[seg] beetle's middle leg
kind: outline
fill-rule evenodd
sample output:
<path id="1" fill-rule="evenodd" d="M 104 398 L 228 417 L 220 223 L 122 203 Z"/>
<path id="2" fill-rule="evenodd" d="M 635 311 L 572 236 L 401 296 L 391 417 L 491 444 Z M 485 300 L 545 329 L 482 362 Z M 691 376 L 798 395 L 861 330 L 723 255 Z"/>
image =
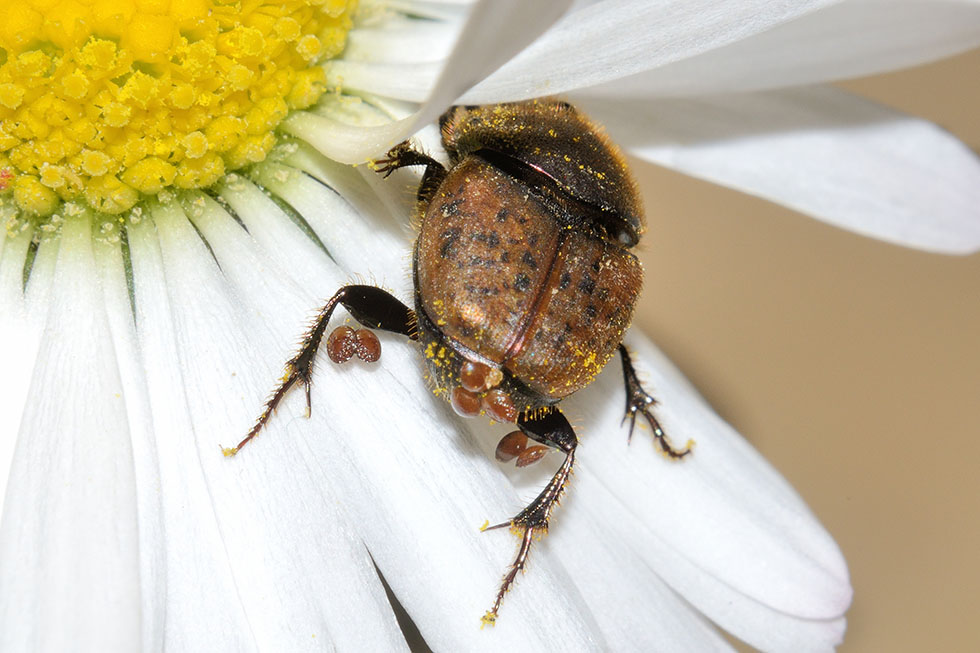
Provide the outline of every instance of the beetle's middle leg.
<path id="1" fill-rule="evenodd" d="M 412 144 L 406 140 L 394 146 L 381 158 L 374 161 L 375 171 L 382 174 L 387 178 L 394 170 L 404 167 L 417 166 L 425 166 L 425 170 L 417 192 L 417 200 L 427 205 L 448 173 L 446 169 L 440 162 L 425 154 L 413 148 Z"/>
<path id="2" fill-rule="evenodd" d="M 401 334 L 413 340 L 418 338 L 415 312 L 389 293 L 377 287 L 365 285 L 349 285 L 341 288 L 322 307 L 303 339 L 299 351 L 285 364 L 285 372 L 250 431 L 236 447 L 223 449 L 226 456 L 233 455 L 258 434 L 268 421 L 288 390 L 296 383 L 302 384 L 305 390 L 308 416 L 311 410 L 310 388 L 314 361 L 328 323 L 337 306 L 342 305 L 356 321 L 367 327 Z"/>
<path id="3" fill-rule="evenodd" d="M 622 361 L 624 380 L 626 391 L 626 413 L 622 421 L 630 420 L 628 439 L 631 440 L 637 417 L 641 413 L 650 426 L 653 432 L 653 436 L 666 456 L 675 459 L 682 458 L 691 452 L 693 441 L 689 440 L 683 449 L 677 449 L 671 444 L 659 422 L 650 409 L 657 403 L 655 399 L 645 391 L 639 382 L 629 354 L 625 346 L 621 343 L 618 348 Z"/>
<path id="4" fill-rule="evenodd" d="M 543 413 L 524 413 L 517 419 L 517 425 L 529 438 L 564 452 L 566 456 L 561 466 L 547 485 L 535 499 L 517 515 L 508 521 L 485 529 L 489 530 L 508 526 L 522 536 L 519 551 L 503 580 L 492 607 L 482 618 L 483 623 L 492 625 L 495 621 L 500 606 L 505 595 L 515 580 L 518 573 L 524 570 L 534 535 L 547 532 L 550 514 L 559 501 L 572 470 L 577 443 L 577 438 L 571 426 L 559 409 L 553 408 Z"/>

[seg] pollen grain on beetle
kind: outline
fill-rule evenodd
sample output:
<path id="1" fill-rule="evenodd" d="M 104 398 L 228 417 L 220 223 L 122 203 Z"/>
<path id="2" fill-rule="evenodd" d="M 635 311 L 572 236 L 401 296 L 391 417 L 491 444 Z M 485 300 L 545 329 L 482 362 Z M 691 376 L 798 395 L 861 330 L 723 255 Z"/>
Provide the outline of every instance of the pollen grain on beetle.
<path id="1" fill-rule="evenodd" d="M 54 6 L 45 0 L 0 3 L 0 204 L 22 218 L 47 220 L 69 201 L 105 214 L 121 214 L 161 191 L 209 187 L 229 172 L 264 160 L 276 142 L 275 128 L 290 111 L 311 107 L 327 89 L 320 62 L 341 53 L 357 0 L 301 0 L 247 3 L 195 0 L 150 5 L 132 0 L 66 0 Z"/>

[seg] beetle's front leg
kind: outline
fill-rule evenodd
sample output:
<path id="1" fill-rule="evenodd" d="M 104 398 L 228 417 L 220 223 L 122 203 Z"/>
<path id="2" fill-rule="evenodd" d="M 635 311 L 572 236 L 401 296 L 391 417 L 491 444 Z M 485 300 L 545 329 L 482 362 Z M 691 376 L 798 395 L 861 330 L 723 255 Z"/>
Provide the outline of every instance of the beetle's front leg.
<path id="1" fill-rule="evenodd" d="M 425 154 L 415 149 L 409 141 L 403 141 L 390 149 L 383 158 L 378 159 L 373 162 L 375 171 L 381 174 L 386 178 L 395 170 L 403 167 L 418 166 L 425 166 L 425 170 L 417 192 L 417 200 L 427 205 L 447 174 L 447 170 L 440 162 Z"/>
<path id="2" fill-rule="evenodd" d="M 693 440 L 688 440 L 683 449 L 676 449 L 669 441 L 659 422 L 654 415 L 651 408 L 658 402 L 644 390 L 639 382 L 629 354 L 625 346 L 621 343 L 618 348 L 621 355 L 626 393 L 626 412 L 622 421 L 630 420 L 628 440 L 631 440 L 637 417 L 641 413 L 652 429 L 654 437 L 665 455 L 674 459 L 679 459 L 690 453 L 693 445 Z"/>
<path id="3" fill-rule="evenodd" d="M 522 536 L 519 551 L 503 580 L 492 607 L 482 618 L 483 623 L 493 625 L 503 598 L 513 583 L 518 573 L 524 570 L 534 535 L 547 533 L 550 514 L 559 501 L 572 470 L 577 443 L 577 438 L 571 426 L 559 409 L 552 408 L 543 413 L 522 414 L 517 421 L 517 425 L 529 438 L 562 451 L 566 454 L 565 460 L 548 484 L 532 502 L 511 520 L 485 529 L 489 530 L 508 526 Z"/>
<path id="4" fill-rule="evenodd" d="M 295 384 L 300 382 L 305 388 L 308 416 L 311 409 L 310 389 L 312 376 L 313 364 L 327 325 L 336 307 L 342 304 L 356 321 L 367 327 L 398 333 L 414 340 L 418 339 L 415 313 L 396 298 L 380 288 L 364 285 L 349 285 L 341 288 L 326 302 L 304 336 L 299 351 L 285 364 L 285 371 L 279 382 L 250 431 L 236 447 L 223 449 L 225 456 L 232 456 L 260 432 L 287 392 Z"/>

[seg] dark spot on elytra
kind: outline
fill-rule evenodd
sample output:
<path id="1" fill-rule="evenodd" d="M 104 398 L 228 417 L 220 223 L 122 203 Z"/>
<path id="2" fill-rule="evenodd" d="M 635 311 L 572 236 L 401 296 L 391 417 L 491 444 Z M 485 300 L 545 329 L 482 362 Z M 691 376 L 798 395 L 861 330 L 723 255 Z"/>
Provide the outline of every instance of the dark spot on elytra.
<path id="1" fill-rule="evenodd" d="M 468 264 L 472 267 L 490 267 L 494 266 L 496 262 L 492 259 L 478 256 L 471 256 Z"/>
<path id="2" fill-rule="evenodd" d="M 597 308 L 592 304 L 588 304 L 584 310 L 585 315 L 590 319 L 594 319 L 598 313 Z"/>
<path id="3" fill-rule="evenodd" d="M 471 295 L 475 295 L 490 296 L 499 294 L 500 290 L 498 287 L 481 286 L 470 284 L 466 284 L 464 287 L 467 293 Z"/>
<path id="4" fill-rule="evenodd" d="M 443 204 L 440 209 L 443 216 L 445 217 L 456 216 L 459 212 L 459 206 L 463 203 L 463 198 L 458 198 Z"/>
<path id="5" fill-rule="evenodd" d="M 490 232 L 489 234 L 485 233 L 479 233 L 472 236 L 473 240 L 479 242 L 486 244 L 490 248 L 494 248 L 500 244 L 500 238 L 496 232 Z"/>
<path id="6" fill-rule="evenodd" d="M 565 322 L 563 330 L 555 335 L 554 341 L 556 348 L 560 348 L 566 344 L 568 336 L 573 332 L 573 327 L 567 322 Z"/>
<path id="7" fill-rule="evenodd" d="M 514 288 L 519 291 L 522 292 L 526 291 L 531 285 L 531 280 L 525 273 L 520 273 L 515 276 L 514 281 Z"/>
<path id="8" fill-rule="evenodd" d="M 443 241 L 439 250 L 441 258 L 454 258 L 457 252 L 455 247 L 461 234 L 461 228 L 454 227 L 446 230 L 440 233 L 440 237 Z"/>
<path id="9" fill-rule="evenodd" d="M 523 253 L 521 261 L 532 269 L 537 269 L 537 263 L 529 249 Z"/>
<path id="10" fill-rule="evenodd" d="M 558 286 L 559 290 L 563 290 L 567 288 L 570 283 L 572 279 L 571 274 L 566 271 L 561 275 Z"/>
<path id="11" fill-rule="evenodd" d="M 500 262 L 504 263 L 508 263 L 510 259 L 510 254 L 509 250 L 505 250 L 501 253 L 500 258 Z"/>
<path id="12" fill-rule="evenodd" d="M 600 271 L 601 267 L 601 258 L 598 258 L 593 262 L 591 266 L 593 270 L 597 272 Z"/>
<path id="13" fill-rule="evenodd" d="M 589 274 L 584 274 L 582 281 L 578 285 L 578 289 L 587 294 L 590 295 L 595 291 L 596 283 Z"/>
<path id="14" fill-rule="evenodd" d="M 497 213 L 495 217 L 497 222 L 505 222 L 509 214 L 507 208 L 501 208 Z"/>

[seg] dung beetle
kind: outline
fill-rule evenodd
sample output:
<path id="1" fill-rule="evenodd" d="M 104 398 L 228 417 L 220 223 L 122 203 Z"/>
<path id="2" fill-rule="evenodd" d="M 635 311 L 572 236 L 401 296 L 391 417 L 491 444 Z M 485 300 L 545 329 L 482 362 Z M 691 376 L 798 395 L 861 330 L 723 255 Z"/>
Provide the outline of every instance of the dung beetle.
<path id="1" fill-rule="evenodd" d="M 498 460 L 516 459 L 519 466 L 535 463 L 549 448 L 565 453 L 564 461 L 545 488 L 516 516 L 491 528 L 509 527 L 521 537 L 519 551 L 482 623 L 494 624 L 502 599 L 525 564 L 535 535 L 547 532 L 549 517 L 563 491 L 573 466 L 578 437 L 556 404 L 590 383 L 617 350 L 622 360 L 630 438 L 638 415 L 644 416 L 664 454 L 679 459 L 691 450 L 672 447 L 651 409 L 656 401 L 641 387 L 623 340 L 642 281 L 642 268 L 632 250 L 645 227 L 639 196 L 622 153 L 595 124 L 568 103 L 556 100 L 539 100 L 520 103 L 453 107 L 440 117 L 442 143 L 449 157 L 449 168 L 403 141 L 374 164 L 386 176 L 402 166 L 425 166 L 417 194 L 420 230 L 414 247 L 414 311 L 380 287 L 347 284 L 325 303 L 249 434 L 225 455 L 233 455 L 262 429 L 288 389 L 298 382 L 305 387 L 308 411 L 313 361 L 335 307 L 341 305 L 363 326 L 397 333 L 419 343 L 433 387 L 461 416 L 485 415 L 496 421 L 514 423 L 519 430 L 504 436 L 497 448 Z M 377 360 L 381 347 L 371 331 L 341 326 L 329 335 L 326 349 L 331 360 L 340 364 L 355 356 L 367 361 Z"/>

